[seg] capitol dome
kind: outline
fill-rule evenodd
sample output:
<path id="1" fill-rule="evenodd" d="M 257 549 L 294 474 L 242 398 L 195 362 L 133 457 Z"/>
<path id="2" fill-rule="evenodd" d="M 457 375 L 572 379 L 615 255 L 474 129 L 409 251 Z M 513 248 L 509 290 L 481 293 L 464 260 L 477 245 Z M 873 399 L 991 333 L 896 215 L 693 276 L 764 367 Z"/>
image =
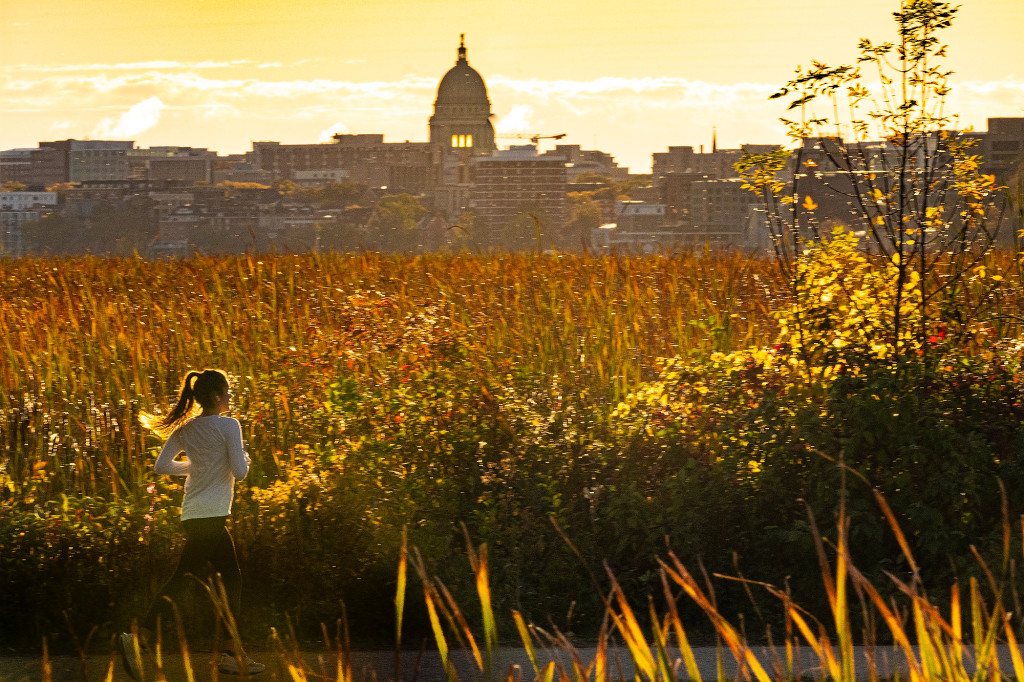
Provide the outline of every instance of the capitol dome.
<path id="1" fill-rule="evenodd" d="M 435 107 L 449 105 L 472 105 L 485 106 L 489 109 L 489 102 L 485 83 L 480 74 L 469 65 L 466 57 L 467 51 L 463 41 L 459 47 L 457 64 L 449 70 L 440 81 L 435 102 Z"/>
<path id="2" fill-rule="evenodd" d="M 490 120 L 491 116 L 490 104 L 485 83 L 481 75 L 469 65 L 463 34 L 460 39 L 457 62 L 440 80 L 434 105 L 434 112 L 429 121 L 431 142 L 439 144 L 450 150 L 460 150 L 474 154 L 487 153 L 494 150 L 494 131 Z"/>

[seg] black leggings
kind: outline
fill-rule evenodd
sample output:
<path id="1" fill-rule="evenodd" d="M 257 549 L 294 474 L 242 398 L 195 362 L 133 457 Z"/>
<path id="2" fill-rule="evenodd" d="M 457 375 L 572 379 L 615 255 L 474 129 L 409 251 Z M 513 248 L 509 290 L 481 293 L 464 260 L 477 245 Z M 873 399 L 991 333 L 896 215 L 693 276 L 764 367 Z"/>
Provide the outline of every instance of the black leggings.
<path id="1" fill-rule="evenodd" d="M 165 596 L 178 605 L 193 581 L 190 576 L 206 580 L 212 575 L 207 570 L 207 564 L 212 565 L 213 570 L 220 574 L 232 613 L 237 617 L 241 601 L 241 576 L 233 541 L 226 527 L 227 517 L 210 517 L 184 520 L 182 524 L 186 537 L 186 542 L 174 574 L 159 592 L 140 625 L 155 631 L 158 618 L 162 620 L 165 631 L 174 622 L 173 611 Z"/>

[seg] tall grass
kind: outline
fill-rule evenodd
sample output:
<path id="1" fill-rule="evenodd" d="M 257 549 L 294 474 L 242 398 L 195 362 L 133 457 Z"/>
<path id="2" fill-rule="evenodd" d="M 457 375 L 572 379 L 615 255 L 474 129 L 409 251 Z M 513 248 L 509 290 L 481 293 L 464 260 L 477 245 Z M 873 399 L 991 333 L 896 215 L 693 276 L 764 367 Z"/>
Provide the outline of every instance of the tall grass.
<path id="1" fill-rule="evenodd" d="M 527 623 L 519 612 L 513 612 L 514 636 L 506 639 L 506 650 L 519 650 L 529 661 L 534 682 L 671 682 L 704 679 L 679 609 L 682 601 L 693 601 L 706 616 L 719 636 L 718 663 L 713 679 L 757 681 L 815 679 L 840 681 L 902 679 L 912 682 L 1024 679 L 1024 659 L 1018 641 L 1019 622 L 1003 600 L 1011 589 L 1009 572 L 995 576 L 983 561 L 980 566 L 990 579 L 985 589 L 973 578 L 967 586 L 965 611 L 959 585 L 953 585 L 949 604 L 936 604 L 923 592 L 914 576 L 909 582 L 891 577 L 904 596 L 903 601 L 886 601 L 851 561 L 846 513 L 841 508 L 835 543 L 831 545 L 814 529 L 823 585 L 830 600 L 832 621 L 820 623 L 798 605 L 798 596 L 774 585 L 752 584 L 776 596 L 786 624 L 781 642 L 768 633 L 769 646 L 751 643 L 742 627 L 726 619 L 715 607 L 714 582 L 706 575 L 703 585 L 671 551 L 660 564 L 661 594 L 649 599 L 645 612 L 637 611 L 610 571 L 606 579 L 605 616 L 596 644 L 583 650 L 569 635 Z M 470 619 L 439 579 L 429 574 L 418 557 L 413 559 L 437 649 L 448 682 L 470 679 L 483 682 L 527 679 L 515 665 L 500 670 L 495 656 L 499 639 L 491 599 L 486 545 L 475 548 L 467 535 L 467 554 L 476 585 L 480 611 L 479 630 L 469 626 Z M 276 663 L 283 679 L 299 682 L 322 680 L 354 682 L 347 638 L 326 636 L 334 671 L 312 669 L 294 641 L 286 643 L 274 634 Z M 886 501 L 876 492 L 877 502 L 916 576 L 920 570 Z M 805 669 L 798 660 L 801 648 L 811 649 L 816 662 Z M 470 668 L 455 665 L 455 649 L 469 651 Z M 397 623 L 402 623 L 405 582 L 400 578 Z M 1012 669 L 1001 668 L 999 647 L 1008 652 Z M 1005 518 L 1006 552 L 1011 546 L 1010 520 Z M 186 647 L 183 656 L 189 679 L 194 675 Z M 407 555 L 401 554 L 398 575 L 406 575 Z M 727 676 L 726 656 L 733 658 L 735 672 Z M 716 575 L 715 579 L 743 581 L 743 577 Z M 399 624 L 395 643 L 400 652 L 402 628 Z M 878 642 L 885 639 L 894 643 L 883 652 Z M 372 679 L 388 679 L 381 670 L 372 672 Z M 396 667 L 392 680 L 402 680 L 400 668 Z M 850 605 L 855 599 L 862 605 L 859 613 Z M 157 659 L 156 680 L 163 673 Z M 1004 555 L 1003 570 L 1012 562 Z M 628 657 L 624 667 L 619 652 Z"/>
<path id="2" fill-rule="evenodd" d="M 464 392 L 456 396 L 431 396 L 433 380 L 425 370 L 413 378 L 423 417 L 444 418 L 434 404 L 461 400 L 473 409 L 507 386 L 509 392 L 536 385 L 605 413 L 639 381 L 655 377 L 657 357 L 729 349 L 770 338 L 771 263 L 738 254 L 682 254 L 669 257 L 594 257 L 529 255 L 401 257 L 377 254 L 301 256 L 246 256 L 151 262 L 136 259 L 46 258 L 0 261 L 0 567 L 25 587 L 21 598 L 40 607 L 35 613 L 7 605 L 26 619 L 0 630 L 6 637 L 43 630 L 67 608 L 81 618 L 81 594 L 46 590 L 47 582 L 92 584 L 89 611 L 108 619 L 142 606 L 117 598 L 130 593 L 143 602 L 179 537 L 174 519 L 181 482 L 153 476 L 151 466 L 159 441 L 138 427 L 139 412 L 167 409 L 187 368 L 223 367 L 233 377 L 235 406 L 253 464 L 238 492 L 234 526 L 243 563 L 261 547 L 273 542 L 273 555 L 249 572 L 284 589 L 282 578 L 295 568 L 352 573 L 393 561 L 394 538 L 368 537 L 378 509 L 414 508 L 402 488 L 369 500 L 355 466 L 331 465 L 339 486 L 330 515 L 310 513 L 304 480 L 318 477 L 325 457 L 344 457 L 359 444 L 333 432 L 340 418 L 324 412 L 338 379 L 350 380 L 360 391 L 384 393 L 374 405 L 357 394 L 369 440 L 380 436 L 373 410 L 402 394 L 399 371 L 404 366 L 426 366 L 435 346 L 450 338 L 464 360 L 450 384 Z M 435 501 L 427 468 L 446 464 L 431 451 L 394 448 L 380 441 L 381 460 L 371 451 L 360 464 L 393 479 L 409 475 L 414 493 Z M 451 482 L 475 466 L 475 454 L 441 472 Z M 422 422 L 416 432 L 386 435 L 417 442 L 437 422 Z M 354 549 L 337 540 L 337 521 L 348 524 Z M 387 521 L 396 529 L 411 520 L 392 512 Z M 507 377 L 520 370 L 530 378 L 508 387 Z M 351 565 L 329 559 L 336 550 L 351 558 Z M 534 398 L 524 390 L 515 397 L 524 405 Z"/>
<path id="3" fill-rule="evenodd" d="M 657 357 L 762 345 L 774 335 L 770 312 L 777 288 L 769 262 L 740 255 L 606 258 L 517 255 L 402 258 L 370 255 L 207 258 L 168 263 L 87 258 L 5 261 L 0 279 L 0 416 L 0 503 L 27 509 L 46 504 L 68 523 L 81 512 L 116 515 L 121 504 L 146 509 L 151 449 L 157 444 L 137 428 L 137 413 L 166 405 L 186 368 L 217 365 L 232 373 L 257 485 L 299 470 L 310 443 L 324 436 L 315 408 L 328 398 L 339 373 L 394 384 L 393 369 L 423 353 L 417 333 L 425 324 L 460 338 L 485 390 L 518 364 L 611 406 L 635 383 L 653 377 Z M 667 680 L 699 675 L 676 596 L 682 592 L 707 615 L 724 649 L 738 660 L 743 678 L 799 678 L 793 652 L 803 645 L 817 652 L 825 675 L 846 681 L 854 672 L 851 593 L 866 612 L 869 605 L 903 654 L 911 679 L 966 679 L 965 641 L 975 642 L 978 668 L 986 676 L 999 675 L 995 642 L 1009 642 L 1017 668 L 1020 660 L 999 580 L 989 580 L 990 601 L 976 580 L 967 585 L 969 619 L 965 626 L 958 586 L 945 616 L 914 581 L 896 583 L 908 601 L 899 608 L 886 601 L 851 563 L 844 519 L 831 558 L 815 531 L 832 623 L 816 623 L 784 589 L 757 585 L 779 598 L 786 627 L 775 667 L 761 665 L 743 630 L 720 614 L 713 591 L 671 554 L 661 565 L 662 609 L 634 607 L 611 575 L 595 659 L 584 661 L 568 635 L 529 625 L 519 612 L 511 617 L 537 680 L 614 680 L 613 644 L 627 648 L 643 680 Z M 422 584 L 427 618 L 450 678 L 458 675 L 449 654 L 456 645 L 469 648 L 482 679 L 508 678 L 492 655 L 498 639 L 486 549 L 467 544 L 481 617 L 468 617 L 445 586 L 413 552 L 412 565 Z M 409 561 L 403 536 L 396 601 L 396 643 L 401 643 Z M 288 677 L 311 679 L 295 646 L 278 651 Z M 340 633 L 334 640 L 339 680 L 351 678 Z M 544 662 L 537 652 L 540 647 L 565 649 L 572 663 Z M 1005 287 L 1005 308 L 1019 306 L 1019 287 Z M 1015 334 L 1014 319 L 1006 317 L 997 333 Z M 886 513 L 916 574 L 906 541 Z M 396 678 L 401 667 L 400 648 L 395 657 Z M 297 506 L 296 525 L 303 520 L 304 508 Z M 483 634 L 469 628 L 477 620 Z"/>
<path id="4" fill-rule="evenodd" d="M 777 597 L 786 625 L 781 643 L 775 643 L 769 631 L 766 657 L 764 645 L 750 643 L 742 626 L 729 622 L 716 608 L 713 581 L 702 584 L 673 553 L 660 563 L 662 611 L 649 599 L 646 618 L 639 616 L 610 571 L 604 619 L 593 658 L 586 660 L 568 636 L 526 624 L 520 613 L 513 613 L 518 643 L 532 664 L 535 680 L 567 682 L 624 682 L 628 679 L 661 682 L 703 679 L 677 603 L 687 598 L 700 607 L 719 636 L 718 681 L 726 679 L 722 662 L 723 650 L 733 657 L 737 667 L 736 679 L 764 681 L 806 678 L 793 653 L 808 646 L 817 657 L 818 678 L 847 682 L 858 680 L 858 664 L 867 668 L 867 680 L 878 682 L 880 675 L 879 641 L 892 641 L 898 658 L 889 661 L 888 677 L 919 682 L 938 680 L 969 680 L 1024 679 L 1024 660 L 1016 636 L 1021 623 L 1004 601 L 1012 592 L 1010 518 L 1004 518 L 1004 553 L 1002 569 L 998 578 L 978 556 L 980 567 L 988 577 L 987 596 L 976 578 L 969 579 L 966 623 L 959 585 L 952 585 L 949 605 L 935 604 L 922 589 L 918 578 L 921 572 L 893 513 L 878 490 L 874 496 L 913 571 L 909 582 L 890 575 L 905 599 L 888 601 L 852 562 L 845 504 L 841 505 L 835 543 L 829 547 L 810 518 L 815 538 L 823 585 L 829 600 L 832 622 L 820 622 L 799 606 L 798 598 L 785 589 L 760 583 L 752 585 Z M 450 682 L 458 681 L 444 633 L 446 628 L 471 649 L 477 667 L 474 679 L 516 679 L 515 670 L 494 670 L 491 656 L 492 642 L 497 641 L 489 595 L 485 545 L 474 551 L 467 537 L 467 551 L 479 589 L 486 657 L 481 657 L 477 641 L 457 606 L 449 599 L 442 584 L 418 568 L 438 647 Z M 622 647 L 631 659 L 635 675 L 615 674 L 609 647 Z M 543 663 L 536 654 L 537 646 L 560 651 L 565 655 Z M 1013 670 L 1000 669 L 999 646 L 1008 651 Z M 746 582 L 742 577 L 715 574 L 717 579 Z M 859 612 L 851 606 L 855 599 L 862 607 Z M 859 633 L 854 619 L 863 621 Z"/>
<path id="5" fill-rule="evenodd" d="M 276 471 L 272 457 L 308 440 L 311 426 L 302 422 L 341 366 L 348 372 L 371 377 L 383 372 L 382 361 L 413 318 L 426 313 L 469 344 L 481 373 L 498 377 L 507 363 L 525 364 L 546 376 L 585 377 L 606 400 L 614 400 L 642 378 L 650 378 L 656 357 L 734 347 L 763 341 L 770 332 L 770 267 L 765 261 L 738 255 L 639 258 L 512 255 L 497 257 L 457 256 L 405 257 L 367 254 L 206 258 L 167 262 L 84 258 L 5 260 L 0 273 L 0 431 L 4 468 L 0 473 L 0 487 L 35 500 L 58 499 L 60 494 L 103 497 L 138 496 L 147 465 L 146 451 L 155 445 L 138 426 L 137 413 L 166 406 L 188 367 L 222 366 L 237 380 L 238 406 L 258 473 Z"/>
<path id="6" fill-rule="evenodd" d="M 657 358 L 763 345 L 776 330 L 769 311 L 782 288 L 768 259 L 732 253 L 639 257 L 538 256 L 529 254 L 401 257 L 371 254 L 201 258 L 166 262 L 94 258 L 32 258 L 0 261 L 0 445 L 3 449 L 0 490 L 37 501 L 58 499 L 61 494 L 116 499 L 125 494 L 139 498 L 147 466 L 146 451 L 155 445 L 138 426 L 138 412 L 166 407 L 188 367 L 222 366 L 237 380 L 239 410 L 258 476 L 277 474 L 276 452 L 289 456 L 320 427 L 308 421 L 309 408 L 320 403 L 339 369 L 361 377 L 382 377 L 387 359 L 415 319 L 427 316 L 467 344 L 482 376 L 500 380 L 511 362 L 591 391 L 599 400 L 615 401 L 640 381 L 654 378 Z M 998 293 L 1000 311 L 991 318 L 994 334 L 1015 337 L 1019 326 L 1020 290 L 1017 282 L 1007 281 Z M 997 253 L 991 267 L 1002 272 L 1005 265 Z"/>

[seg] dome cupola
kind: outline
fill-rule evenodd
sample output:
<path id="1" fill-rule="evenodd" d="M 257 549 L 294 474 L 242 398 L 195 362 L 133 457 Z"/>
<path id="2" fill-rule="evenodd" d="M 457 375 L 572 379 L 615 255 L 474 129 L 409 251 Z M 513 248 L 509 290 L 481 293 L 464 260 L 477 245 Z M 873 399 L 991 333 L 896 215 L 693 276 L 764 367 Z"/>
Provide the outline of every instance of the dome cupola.
<path id="1" fill-rule="evenodd" d="M 479 73 L 468 64 L 464 33 L 460 37 L 457 62 L 446 72 L 439 83 L 434 104 L 434 113 L 429 120 L 430 141 L 451 149 L 459 149 L 481 154 L 494 150 L 494 131 L 490 120 L 491 112 L 485 82 Z"/>
<path id="2" fill-rule="evenodd" d="M 470 105 L 485 106 L 489 109 L 490 105 L 484 80 L 478 72 L 469 65 L 463 34 L 460 38 L 457 63 L 444 75 L 439 84 L 435 103 L 435 107 L 450 105 Z"/>

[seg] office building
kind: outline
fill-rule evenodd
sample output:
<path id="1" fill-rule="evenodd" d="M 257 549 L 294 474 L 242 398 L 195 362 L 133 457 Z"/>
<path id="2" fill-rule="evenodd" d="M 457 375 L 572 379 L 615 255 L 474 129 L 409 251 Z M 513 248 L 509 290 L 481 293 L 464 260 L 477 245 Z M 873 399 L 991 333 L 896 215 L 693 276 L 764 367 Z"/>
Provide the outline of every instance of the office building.
<path id="1" fill-rule="evenodd" d="M 41 191 L 55 184 L 68 181 L 65 155 L 58 149 L 43 147 L 36 148 L 16 149 L 0 151 L 0 183 L 9 182 L 17 182 L 23 184 L 27 190 Z"/>
<path id="2" fill-rule="evenodd" d="M 134 149 L 134 141 L 69 140 L 39 143 L 40 147 L 56 149 L 63 155 L 66 181 L 74 183 L 97 181 L 115 181 L 131 179 L 131 166 L 128 153 Z"/>
<path id="3" fill-rule="evenodd" d="M 473 166 L 470 205 L 487 229 L 496 230 L 506 226 L 516 215 L 526 212 L 535 213 L 551 232 L 558 232 L 568 220 L 567 181 L 566 161 L 564 157 L 538 154 L 535 145 L 524 145 L 505 150 L 496 151 L 491 155 L 476 158 Z"/>
<path id="4" fill-rule="evenodd" d="M 350 181 L 388 190 L 418 194 L 430 192 L 438 186 L 440 179 L 441 159 L 439 147 L 428 143 L 385 143 L 383 134 L 337 134 L 330 143 L 308 144 L 284 144 L 273 141 L 254 142 L 251 157 L 255 167 L 270 174 L 273 178 L 305 183 L 310 180 L 310 171 L 316 171 L 325 177 L 343 177 Z"/>
<path id="5" fill-rule="evenodd" d="M 0 257 L 17 257 L 25 254 L 24 224 L 37 221 L 57 207 L 57 194 L 52 192 L 18 191 L 16 192 L 0 192 Z"/>

